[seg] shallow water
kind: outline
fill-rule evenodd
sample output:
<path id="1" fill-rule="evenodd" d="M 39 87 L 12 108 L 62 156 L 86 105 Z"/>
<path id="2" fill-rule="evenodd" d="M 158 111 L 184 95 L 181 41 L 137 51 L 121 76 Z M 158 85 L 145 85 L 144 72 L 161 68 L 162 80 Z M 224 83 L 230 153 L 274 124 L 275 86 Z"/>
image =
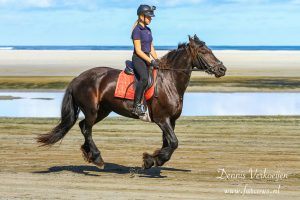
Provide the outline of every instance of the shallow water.
<path id="1" fill-rule="evenodd" d="M 212 116 L 235 115 L 300 115 L 300 93 L 186 93 L 184 97 L 184 103 L 182 116 Z M 64 93 L 60 92 L 0 92 L 0 97 L 5 96 L 22 97 L 11 100 L 0 100 L 0 117 L 59 117 L 60 115 L 61 102 Z M 114 112 L 109 116 L 117 116 Z"/>

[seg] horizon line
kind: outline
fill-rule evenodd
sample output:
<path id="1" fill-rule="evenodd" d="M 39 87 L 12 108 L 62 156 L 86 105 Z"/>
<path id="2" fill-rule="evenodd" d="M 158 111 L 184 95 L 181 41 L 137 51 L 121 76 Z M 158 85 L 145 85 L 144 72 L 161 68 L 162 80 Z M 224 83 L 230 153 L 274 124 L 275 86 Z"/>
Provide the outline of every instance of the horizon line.
<path id="1" fill-rule="evenodd" d="M 72 44 L 71 45 L 67 44 L 54 44 L 56 45 L 50 44 L 52 45 L 44 44 L 34 44 L 26 45 L 28 44 L 22 45 L 24 44 L 10 45 L 4 45 L 0 44 L 1 47 L 19 46 L 58 46 L 56 47 L 63 46 L 95 46 L 112 47 L 133 47 L 133 45 L 109 45 L 87 44 L 82 44 L 78 45 Z M 288 45 L 290 44 L 284 45 L 264 45 L 266 44 L 258 45 L 245 45 L 247 44 L 239 45 L 230 45 L 224 44 L 226 45 L 213 44 L 215 45 L 208 45 L 206 46 L 211 46 L 234 47 L 296 47 L 296 46 L 300 47 L 300 44 L 294 45 Z M 153 46 L 172 47 L 177 46 L 180 42 L 176 45 L 155 45 Z"/>

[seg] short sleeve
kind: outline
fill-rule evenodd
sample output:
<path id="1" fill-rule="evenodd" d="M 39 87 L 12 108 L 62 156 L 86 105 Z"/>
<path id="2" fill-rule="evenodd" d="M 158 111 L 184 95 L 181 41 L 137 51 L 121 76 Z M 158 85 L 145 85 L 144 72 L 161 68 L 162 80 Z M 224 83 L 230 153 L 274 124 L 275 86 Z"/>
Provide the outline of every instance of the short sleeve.
<path id="1" fill-rule="evenodd" d="M 132 39 L 135 40 L 140 40 L 141 38 L 140 33 L 140 29 L 139 31 L 138 27 L 135 27 L 133 31 L 132 32 Z"/>

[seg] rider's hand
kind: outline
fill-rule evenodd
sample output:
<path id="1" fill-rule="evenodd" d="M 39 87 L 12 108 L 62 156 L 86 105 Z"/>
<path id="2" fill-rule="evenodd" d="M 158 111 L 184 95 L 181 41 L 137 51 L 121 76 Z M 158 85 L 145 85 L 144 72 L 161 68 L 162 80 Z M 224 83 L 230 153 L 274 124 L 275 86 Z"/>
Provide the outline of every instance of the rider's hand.
<path id="1" fill-rule="evenodd" d="M 159 67 L 159 59 L 153 59 L 155 60 L 151 60 L 151 65 L 156 69 L 160 68 Z"/>

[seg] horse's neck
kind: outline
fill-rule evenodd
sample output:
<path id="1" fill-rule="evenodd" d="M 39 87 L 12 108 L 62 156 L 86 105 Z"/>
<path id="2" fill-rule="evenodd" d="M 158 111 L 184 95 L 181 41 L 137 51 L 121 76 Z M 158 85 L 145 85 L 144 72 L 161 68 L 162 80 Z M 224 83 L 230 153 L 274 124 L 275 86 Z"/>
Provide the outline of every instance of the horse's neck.
<path id="1" fill-rule="evenodd" d="M 178 95 L 182 97 L 184 94 L 188 86 L 190 79 L 191 75 L 191 71 L 189 66 L 189 62 L 187 58 L 186 60 L 179 65 L 174 63 L 175 64 L 168 64 L 168 67 L 166 68 L 172 68 L 171 70 L 167 70 L 166 73 L 168 73 L 169 77 L 171 77 L 170 84 L 171 84 L 175 85 Z M 177 68 L 173 68 L 172 66 L 176 66 L 174 65 L 178 66 Z M 185 56 L 184 54 L 183 56 Z M 172 70 L 173 69 L 175 70 Z"/>
<path id="2" fill-rule="evenodd" d="M 190 79 L 191 75 L 191 71 L 187 71 L 189 70 L 185 71 L 173 71 L 173 77 L 172 75 L 173 82 L 176 86 L 178 94 L 181 96 L 183 96 L 188 86 Z"/>

